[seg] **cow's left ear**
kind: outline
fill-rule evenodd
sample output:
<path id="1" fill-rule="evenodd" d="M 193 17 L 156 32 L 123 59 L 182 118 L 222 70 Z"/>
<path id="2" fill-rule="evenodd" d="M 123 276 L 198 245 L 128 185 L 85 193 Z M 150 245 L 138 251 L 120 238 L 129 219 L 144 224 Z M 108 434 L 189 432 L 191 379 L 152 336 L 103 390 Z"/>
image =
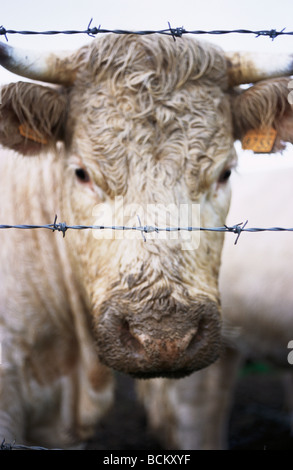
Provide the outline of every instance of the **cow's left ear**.
<path id="1" fill-rule="evenodd" d="M 277 152 L 284 149 L 286 142 L 293 143 L 293 107 L 289 101 L 289 96 L 290 90 L 289 86 L 290 78 L 279 78 L 261 81 L 245 90 L 237 89 L 231 96 L 233 124 L 234 128 L 234 137 L 241 140 L 244 149 L 250 149 L 257 153 L 264 153 Z"/>
<path id="2" fill-rule="evenodd" d="M 0 143 L 4 146 L 14 150 L 25 155 L 35 155 L 56 145 L 56 142 L 63 139 L 67 102 L 66 96 L 62 92 L 56 89 L 40 85 L 27 82 L 17 82 L 2 87 L 0 97 Z"/>

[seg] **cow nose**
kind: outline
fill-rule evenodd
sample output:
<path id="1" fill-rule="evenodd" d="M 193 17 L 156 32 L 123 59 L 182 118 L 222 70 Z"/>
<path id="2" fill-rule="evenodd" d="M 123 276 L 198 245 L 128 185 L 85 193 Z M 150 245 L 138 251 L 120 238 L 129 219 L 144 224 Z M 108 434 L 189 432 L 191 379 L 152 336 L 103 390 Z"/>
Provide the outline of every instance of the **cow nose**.
<path id="1" fill-rule="evenodd" d="M 196 339 L 198 328 L 192 328 L 185 334 L 183 336 L 176 339 L 155 337 L 140 331 L 135 328 L 131 331 L 128 321 L 124 320 L 122 323 L 120 334 L 120 338 L 121 342 L 126 349 L 136 357 L 140 355 L 145 357 L 146 360 L 154 360 L 158 357 L 162 365 L 165 363 L 166 365 L 170 362 L 175 362 L 180 358 L 182 354 L 192 354 L 193 349 L 197 348 L 197 341 Z"/>
<path id="2" fill-rule="evenodd" d="M 218 306 L 210 300 L 207 305 L 201 306 L 199 314 L 198 309 L 192 310 L 184 315 L 182 311 L 180 315 L 168 318 L 162 318 L 159 322 L 153 319 L 158 316 L 153 312 L 152 318 L 138 320 L 137 316 L 132 317 L 115 311 L 110 308 L 102 315 L 96 329 L 99 359 L 106 365 L 121 372 L 129 374 L 137 378 L 146 378 L 161 377 L 176 378 L 183 377 L 210 364 L 215 361 L 219 354 L 220 348 L 220 327 Z"/>

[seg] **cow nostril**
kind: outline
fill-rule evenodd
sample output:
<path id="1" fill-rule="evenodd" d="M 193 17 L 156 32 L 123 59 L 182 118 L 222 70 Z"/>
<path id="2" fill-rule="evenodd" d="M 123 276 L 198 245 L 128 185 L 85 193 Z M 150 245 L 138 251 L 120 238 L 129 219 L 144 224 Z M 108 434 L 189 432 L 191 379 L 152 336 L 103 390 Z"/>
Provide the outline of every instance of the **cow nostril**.
<path id="1" fill-rule="evenodd" d="M 120 340 L 122 345 L 128 350 L 133 352 L 138 353 L 142 352 L 144 348 L 143 347 L 139 341 L 132 334 L 130 330 L 129 324 L 126 319 L 121 323 L 120 330 Z"/>
<path id="2" fill-rule="evenodd" d="M 207 327 L 206 323 L 204 319 L 199 320 L 199 321 L 197 329 L 195 333 L 192 337 L 186 349 L 186 353 L 193 354 L 195 354 L 196 350 L 202 347 L 203 347 L 204 342 L 207 341 L 208 332 L 207 331 Z"/>

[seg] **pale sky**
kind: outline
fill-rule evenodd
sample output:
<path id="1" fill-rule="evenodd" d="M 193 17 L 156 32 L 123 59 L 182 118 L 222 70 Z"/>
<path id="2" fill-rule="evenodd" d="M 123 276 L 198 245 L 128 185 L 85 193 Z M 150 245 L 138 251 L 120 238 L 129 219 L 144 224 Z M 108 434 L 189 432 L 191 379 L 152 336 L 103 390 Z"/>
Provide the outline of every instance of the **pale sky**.
<path id="1" fill-rule="evenodd" d="M 85 29 L 93 17 L 93 25 L 111 29 L 115 28 L 142 29 L 161 29 L 166 28 L 169 20 L 173 27 L 182 26 L 188 30 L 201 29 L 207 30 L 216 29 L 280 29 L 293 30 L 293 0 L 247 0 L 243 1 L 231 0 L 62 0 L 13 0 L 7 1 L 1 0 L 1 24 L 8 29 L 33 29 L 37 30 L 66 29 Z M 233 35 L 223 37 L 205 36 L 206 39 L 219 43 L 226 49 L 237 48 L 253 50 L 292 50 L 292 37 L 280 37 L 273 41 L 269 38 L 263 37 L 256 39 L 252 36 Z M 13 45 L 20 45 L 37 48 L 64 47 L 73 47 L 91 39 L 86 36 L 61 36 L 55 37 L 25 36 L 9 36 L 9 42 Z"/>
<path id="2" fill-rule="evenodd" d="M 86 29 L 91 18 L 93 18 L 92 26 L 100 26 L 107 29 L 128 29 L 133 30 L 150 29 L 154 30 L 168 28 L 168 21 L 173 28 L 183 26 L 186 30 L 239 29 L 248 29 L 253 30 L 272 29 L 293 31 L 293 0 L 247 0 L 243 1 L 231 0 L 55 0 L 12 0 L 8 1 L 0 0 L 0 22 L 6 29 L 23 30 L 57 30 L 74 29 L 81 30 Z M 217 43 L 226 50 L 249 50 L 273 52 L 293 52 L 293 36 L 280 36 L 273 41 L 268 37 L 257 37 L 250 35 L 229 34 L 224 36 L 204 35 L 199 38 Z M 47 49 L 73 49 L 93 39 L 85 35 L 32 36 L 14 35 L 8 35 L 8 43 L 13 46 L 19 46 L 24 48 Z M 0 82 L 5 81 L 8 75 L 0 68 Z M 5 41 L 4 35 L 0 40 Z"/>

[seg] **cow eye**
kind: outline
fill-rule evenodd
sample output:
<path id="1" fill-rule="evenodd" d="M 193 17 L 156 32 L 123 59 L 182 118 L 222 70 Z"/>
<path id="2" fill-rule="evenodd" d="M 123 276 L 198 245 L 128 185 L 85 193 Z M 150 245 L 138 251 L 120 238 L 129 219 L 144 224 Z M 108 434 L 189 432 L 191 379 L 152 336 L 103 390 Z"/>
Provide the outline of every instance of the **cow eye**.
<path id="1" fill-rule="evenodd" d="M 78 168 L 75 170 L 75 174 L 78 180 L 83 183 L 86 183 L 90 181 L 90 178 L 89 173 L 84 169 L 82 168 Z"/>
<path id="2" fill-rule="evenodd" d="M 223 184 L 223 183 L 227 182 L 230 177 L 232 172 L 230 168 L 226 168 L 221 174 L 219 179 L 219 183 Z"/>

